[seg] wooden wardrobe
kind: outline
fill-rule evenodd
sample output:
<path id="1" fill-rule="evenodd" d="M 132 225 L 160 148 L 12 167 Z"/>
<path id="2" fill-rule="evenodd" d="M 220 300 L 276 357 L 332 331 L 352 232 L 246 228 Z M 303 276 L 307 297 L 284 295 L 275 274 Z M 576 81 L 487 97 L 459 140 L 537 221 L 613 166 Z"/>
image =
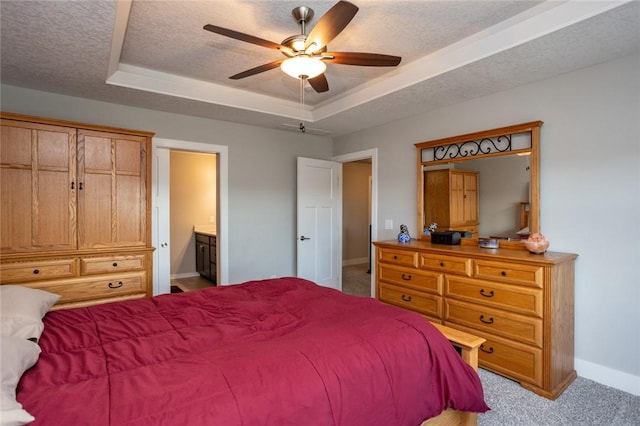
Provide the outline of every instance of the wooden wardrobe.
<path id="1" fill-rule="evenodd" d="M 0 173 L 1 186 L 0 221 L 0 284 L 18 283 L 60 294 L 58 306 L 83 306 L 111 301 L 152 296 L 152 264 L 150 190 L 151 165 L 150 161 L 152 133 L 11 114 L 1 112 Z"/>

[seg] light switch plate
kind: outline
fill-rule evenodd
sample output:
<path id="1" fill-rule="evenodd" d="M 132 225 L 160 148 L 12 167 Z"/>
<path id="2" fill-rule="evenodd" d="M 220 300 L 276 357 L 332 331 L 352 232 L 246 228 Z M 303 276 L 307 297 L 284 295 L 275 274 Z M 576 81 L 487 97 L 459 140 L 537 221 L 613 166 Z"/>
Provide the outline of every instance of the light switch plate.
<path id="1" fill-rule="evenodd" d="M 390 230 L 393 229 L 393 220 L 389 219 L 385 220 L 385 228 L 386 230 Z"/>

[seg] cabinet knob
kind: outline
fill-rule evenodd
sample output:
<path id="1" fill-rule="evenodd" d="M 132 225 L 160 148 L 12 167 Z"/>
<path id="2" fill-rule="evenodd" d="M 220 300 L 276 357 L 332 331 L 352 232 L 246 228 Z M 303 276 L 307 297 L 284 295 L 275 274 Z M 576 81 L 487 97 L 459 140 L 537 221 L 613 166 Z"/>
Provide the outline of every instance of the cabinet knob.
<path id="1" fill-rule="evenodd" d="M 40 273 L 39 269 L 35 269 L 34 271 L 33 269 L 33 274 L 37 274 L 36 275 Z"/>
<path id="2" fill-rule="evenodd" d="M 407 281 L 411 280 L 412 276 L 409 274 L 404 274 L 403 272 L 402 277 L 402 279 Z"/>
<path id="3" fill-rule="evenodd" d="M 394 255 L 393 258 L 395 260 L 397 260 L 397 255 Z"/>
<path id="4" fill-rule="evenodd" d="M 113 267 L 117 267 L 118 265 L 117 261 L 116 263 L 115 261 L 112 265 Z"/>
<path id="5" fill-rule="evenodd" d="M 508 275 L 507 274 L 507 272 L 505 271 L 501 271 L 501 275 L 504 276 Z"/>
<path id="6" fill-rule="evenodd" d="M 445 266 L 445 263 L 444 262 L 440 262 L 440 266 L 443 267 Z"/>

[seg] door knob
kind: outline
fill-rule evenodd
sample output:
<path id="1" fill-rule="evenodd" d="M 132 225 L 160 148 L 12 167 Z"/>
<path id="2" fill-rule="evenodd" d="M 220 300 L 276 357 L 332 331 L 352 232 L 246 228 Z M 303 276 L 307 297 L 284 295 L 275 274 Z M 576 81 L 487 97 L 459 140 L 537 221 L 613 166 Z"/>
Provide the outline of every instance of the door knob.
<path id="1" fill-rule="evenodd" d="M 312 239 L 309 237 L 305 237 L 303 234 L 300 238 L 301 241 L 308 240 Z"/>

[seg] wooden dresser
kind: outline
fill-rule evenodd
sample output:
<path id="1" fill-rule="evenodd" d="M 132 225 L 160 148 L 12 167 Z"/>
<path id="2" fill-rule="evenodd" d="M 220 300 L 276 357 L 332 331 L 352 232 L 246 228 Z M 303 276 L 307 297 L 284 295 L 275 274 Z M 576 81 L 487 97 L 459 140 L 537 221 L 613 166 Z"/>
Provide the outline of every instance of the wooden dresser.
<path id="1" fill-rule="evenodd" d="M 474 334 L 487 340 L 479 350 L 479 366 L 518 381 L 522 386 L 550 399 L 556 399 L 576 377 L 574 366 L 574 268 L 575 254 L 547 252 L 543 255 L 536 255 L 522 249 L 483 249 L 471 244 L 451 246 L 413 240 L 407 244 L 390 241 L 374 242 L 376 249 L 376 296 L 379 300 L 421 313 L 431 321 Z"/>
<path id="2" fill-rule="evenodd" d="M 0 283 L 26 285 L 60 294 L 61 298 L 55 308 L 88 305 L 112 301 L 152 296 L 152 259 L 150 207 L 150 153 L 152 133 L 1 113 L 0 170 L 1 189 L 0 222 Z"/>

